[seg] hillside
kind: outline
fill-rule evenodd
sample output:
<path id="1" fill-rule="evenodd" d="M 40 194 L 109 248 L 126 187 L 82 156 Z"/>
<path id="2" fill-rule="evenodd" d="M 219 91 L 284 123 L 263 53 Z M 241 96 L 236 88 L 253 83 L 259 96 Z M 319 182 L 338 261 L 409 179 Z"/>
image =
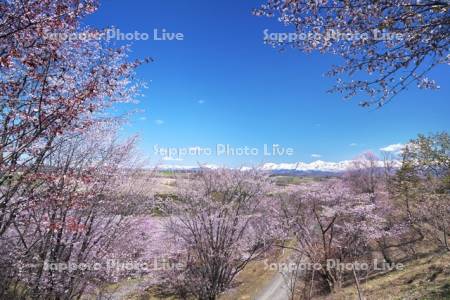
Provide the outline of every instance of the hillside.
<path id="1" fill-rule="evenodd" d="M 435 254 L 421 259 L 413 260 L 406 264 L 404 270 L 391 272 L 361 283 L 363 296 L 367 299 L 383 299 L 387 300 L 402 299 L 428 299 L 432 300 L 445 299 L 450 299 L 450 253 L 444 254 Z M 335 299 L 357 299 L 357 289 L 353 286 L 348 286 L 331 296 L 317 298 L 326 300 Z"/>

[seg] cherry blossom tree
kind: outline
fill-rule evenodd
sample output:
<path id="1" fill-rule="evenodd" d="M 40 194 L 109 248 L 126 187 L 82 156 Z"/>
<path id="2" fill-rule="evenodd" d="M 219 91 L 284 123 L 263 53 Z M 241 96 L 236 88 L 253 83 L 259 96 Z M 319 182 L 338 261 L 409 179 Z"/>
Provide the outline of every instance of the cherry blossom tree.
<path id="1" fill-rule="evenodd" d="M 287 232 L 294 237 L 294 243 L 281 245 L 283 247 L 291 248 L 304 257 L 308 263 L 319 266 L 305 271 L 305 280 L 312 283 L 304 285 L 309 289 L 314 288 L 313 280 L 319 288 L 330 292 L 344 283 L 345 270 L 331 266 L 330 261 L 337 263 L 353 263 L 357 261 L 365 261 L 371 257 L 371 251 L 370 242 L 378 239 L 383 235 L 385 219 L 379 215 L 377 206 L 371 200 L 370 194 L 356 194 L 341 181 L 332 180 L 324 183 L 320 183 L 307 186 L 302 186 L 297 190 L 281 198 L 282 208 L 280 212 L 280 219 Z"/>
<path id="2" fill-rule="evenodd" d="M 353 162 L 351 167 L 347 170 L 343 177 L 344 181 L 354 193 L 370 195 L 370 199 L 377 206 L 377 214 L 384 217 L 383 235 L 376 240 L 379 250 L 382 254 L 385 261 L 392 265 L 393 260 L 390 249 L 414 243 L 415 239 L 405 238 L 409 235 L 405 229 L 408 223 L 404 218 L 399 216 L 399 208 L 395 205 L 391 188 L 392 184 L 392 178 L 395 176 L 397 168 L 401 165 L 396 156 L 385 153 L 382 161 L 373 152 L 365 152 L 357 157 Z"/>
<path id="3" fill-rule="evenodd" d="M 185 295 L 193 295 L 199 299 L 214 299 L 229 287 L 235 277 L 250 262 L 261 256 L 271 244 L 274 237 L 272 230 L 269 213 L 266 209 L 269 183 L 268 177 L 256 171 L 208 170 L 204 169 L 197 175 L 193 182 L 189 182 L 187 189 L 181 185 L 175 201 L 171 205 L 172 220 L 170 230 L 175 237 L 181 242 L 180 256 L 186 267 L 176 275 L 175 287 Z"/>
<path id="4" fill-rule="evenodd" d="M 14 0 L 0 3 L 0 124 L 0 236 L 4 234 L 29 199 L 25 194 L 30 193 L 37 176 L 44 166 L 45 158 L 52 153 L 57 138 L 65 133 L 82 132 L 104 117 L 101 113 L 115 102 L 130 102 L 140 86 L 132 82 L 134 70 L 141 62 L 127 62 L 127 48 L 109 48 L 107 42 L 96 39 L 72 39 L 67 37 L 74 34 L 90 33 L 92 29 L 80 30 L 79 19 L 96 9 L 96 1 L 63 0 L 25 1 Z"/>
<path id="5" fill-rule="evenodd" d="M 130 158 L 135 139 L 118 143 L 112 124 L 106 124 L 102 126 L 91 127 L 86 133 L 58 137 L 57 146 L 45 160 L 46 169 L 35 175 L 35 186 L 30 194 L 27 194 L 27 205 L 23 207 L 13 220 L 12 225 L 0 239 L 2 273 L 2 294 L 9 293 L 9 296 L 32 297 L 38 299 L 71 299 L 82 295 L 89 286 L 101 285 L 110 278 L 103 268 L 104 259 L 111 251 L 114 240 L 124 233 L 126 217 L 130 210 L 120 197 L 121 191 L 117 188 L 126 176 L 134 176 L 130 163 L 135 160 Z M 94 264 L 103 266 L 93 270 Z M 17 290 L 10 288 L 17 285 Z M 68 266 L 76 267 L 70 270 Z"/>
<path id="6" fill-rule="evenodd" d="M 317 51 L 339 55 L 344 60 L 340 66 L 334 66 L 327 74 L 331 76 L 339 76 L 337 83 L 330 91 L 344 94 L 345 98 L 360 97 L 362 106 L 376 105 L 380 107 L 413 84 L 421 88 L 437 89 L 438 85 L 435 81 L 426 77 L 435 66 L 449 63 L 449 1 L 425 0 L 421 1 L 413 0 L 386 1 L 360 0 L 355 1 L 331 0 L 306 1 L 302 0 L 269 0 L 255 11 L 256 15 L 275 17 L 282 23 L 291 28 L 291 39 L 276 37 L 265 40 L 270 44 L 283 47 L 290 46 L 306 52 Z"/>
<path id="7" fill-rule="evenodd" d="M 143 62 L 127 60 L 127 47 L 111 48 L 107 41 L 93 38 L 98 32 L 94 29 L 80 27 L 80 19 L 96 10 L 97 2 L 89 0 L 13 0 L 0 3 L 0 238 L 1 264 L 0 297 L 32 297 L 38 299 L 66 299 L 79 297 L 88 285 L 104 278 L 104 274 L 77 270 L 73 273 L 59 272 L 46 268 L 45 263 L 85 263 L 100 262 L 110 248 L 110 244 L 120 231 L 123 216 L 131 213 L 133 207 L 138 201 L 124 202 L 125 192 L 122 176 L 131 176 L 132 167 L 127 159 L 134 144 L 134 139 L 121 144 L 114 138 L 117 126 L 116 121 L 104 112 L 117 102 L 132 102 L 142 85 L 134 80 L 134 70 Z"/>
<path id="8" fill-rule="evenodd" d="M 362 193 L 366 193 L 375 195 L 381 182 L 382 176 L 382 168 L 384 164 L 374 153 L 370 152 L 365 152 L 352 161 L 352 165 L 347 171 L 345 177 L 354 190 Z"/>

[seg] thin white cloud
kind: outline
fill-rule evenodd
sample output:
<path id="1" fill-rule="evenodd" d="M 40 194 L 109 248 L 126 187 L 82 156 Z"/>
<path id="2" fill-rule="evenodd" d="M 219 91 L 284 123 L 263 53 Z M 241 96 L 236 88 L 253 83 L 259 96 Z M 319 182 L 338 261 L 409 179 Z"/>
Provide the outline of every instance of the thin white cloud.
<path id="1" fill-rule="evenodd" d="M 147 117 L 143 116 L 139 118 L 141 121 L 146 121 L 147 119 Z"/>
<path id="2" fill-rule="evenodd" d="M 163 120 L 159 119 L 155 120 L 155 122 L 156 125 L 161 125 L 165 123 Z"/>
<path id="3" fill-rule="evenodd" d="M 386 152 L 399 153 L 404 149 L 405 145 L 403 144 L 398 143 L 396 144 L 392 144 L 382 148 L 380 148 L 380 151 Z"/>
<path id="4" fill-rule="evenodd" d="M 323 156 L 319 154 L 311 154 L 311 157 L 315 158 L 319 158 Z"/>
<path id="5" fill-rule="evenodd" d="M 354 147 L 358 145 L 357 143 L 350 143 L 349 145 L 350 147 Z"/>
<path id="6" fill-rule="evenodd" d="M 201 99 L 196 102 L 199 104 L 204 104 L 205 102 L 205 101 Z"/>

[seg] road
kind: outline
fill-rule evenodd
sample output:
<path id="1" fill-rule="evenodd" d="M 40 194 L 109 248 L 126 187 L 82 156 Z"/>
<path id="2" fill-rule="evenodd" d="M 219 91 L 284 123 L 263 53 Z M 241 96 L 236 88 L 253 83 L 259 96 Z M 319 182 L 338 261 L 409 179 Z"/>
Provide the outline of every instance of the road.
<path id="1" fill-rule="evenodd" d="M 272 279 L 269 283 L 260 293 L 255 299 L 258 300 L 287 300 L 289 299 L 288 290 L 283 277 L 280 273 L 277 273 Z"/>

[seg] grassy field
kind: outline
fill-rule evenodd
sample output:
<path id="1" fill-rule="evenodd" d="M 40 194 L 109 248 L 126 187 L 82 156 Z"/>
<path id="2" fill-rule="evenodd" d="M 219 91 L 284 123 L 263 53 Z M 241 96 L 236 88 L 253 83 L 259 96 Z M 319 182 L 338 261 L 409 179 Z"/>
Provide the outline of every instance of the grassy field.
<path id="1" fill-rule="evenodd" d="M 427 257 L 411 261 L 405 265 L 405 269 L 386 273 L 388 274 L 381 275 L 366 282 L 361 282 L 361 286 L 363 295 L 367 300 L 395 300 L 399 299 L 408 300 L 418 299 L 425 300 L 433 300 L 450 299 L 450 253 L 444 254 L 434 254 Z M 355 285 L 346 287 L 332 295 L 317 298 L 323 300 L 332 300 L 337 299 L 342 300 L 359 299 Z"/>

